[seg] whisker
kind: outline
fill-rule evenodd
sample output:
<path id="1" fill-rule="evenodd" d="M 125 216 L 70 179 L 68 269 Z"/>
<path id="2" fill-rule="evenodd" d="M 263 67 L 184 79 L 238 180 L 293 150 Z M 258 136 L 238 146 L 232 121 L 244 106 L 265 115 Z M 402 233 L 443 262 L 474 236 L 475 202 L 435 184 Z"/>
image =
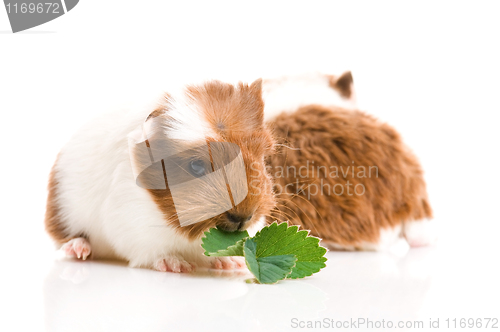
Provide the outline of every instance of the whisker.
<path id="1" fill-rule="evenodd" d="M 299 148 L 294 148 L 285 144 L 281 144 L 277 143 L 274 145 L 279 146 L 292 150 L 298 151 L 301 149 Z"/>

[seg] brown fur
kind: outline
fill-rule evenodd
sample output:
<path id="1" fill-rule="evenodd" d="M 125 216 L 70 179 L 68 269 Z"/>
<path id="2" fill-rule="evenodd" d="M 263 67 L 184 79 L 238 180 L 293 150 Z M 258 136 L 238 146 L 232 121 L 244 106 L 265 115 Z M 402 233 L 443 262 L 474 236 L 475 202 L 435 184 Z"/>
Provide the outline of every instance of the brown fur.
<path id="1" fill-rule="evenodd" d="M 58 189 L 58 182 L 56 178 L 56 172 L 55 167 L 57 163 L 57 160 L 52 168 L 49 176 L 48 191 L 45 219 L 45 228 L 48 233 L 57 243 L 62 244 L 68 241 L 73 238 L 68 235 L 64 227 L 60 218 L 58 204 L 57 205 Z"/>
<path id="2" fill-rule="evenodd" d="M 340 246 L 357 248 L 362 243 L 374 243 L 378 240 L 380 228 L 392 227 L 406 221 L 432 217 L 432 212 L 427 197 L 425 184 L 421 168 L 416 158 L 403 143 L 398 133 L 389 125 L 381 123 L 372 117 L 361 112 L 311 105 L 302 108 L 292 114 L 282 114 L 270 123 L 276 136 L 283 143 L 291 148 L 282 147 L 278 152 L 267 158 L 270 172 L 275 178 L 276 189 L 282 188 L 299 180 L 299 187 L 304 186 L 302 192 L 297 193 L 297 185 L 290 185 L 287 190 L 277 194 L 278 205 L 273 213 L 276 218 L 310 229 L 313 235 Z M 304 168 L 302 174 L 279 174 L 280 167 L 295 166 L 297 170 L 302 166 L 306 166 L 309 160 L 308 173 Z M 323 194 L 312 195 L 314 183 L 321 189 L 322 183 L 332 187 L 338 184 L 336 192 L 341 193 L 340 186 L 344 187 L 344 193 L 340 195 L 335 194 L 324 185 Z M 347 182 L 352 183 L 351 192 L 356 184 L 363 185 L 365 189 L 364 195 L 348 195 L 346 188 Z M 346 177 L 340 170 L 340 166 L 346 167 L 356 165 L 354 178 L 350 169 Z M 378 177 L 375 176 L 375 168 L 372 168 L 372 178 L 368 177 L 368 166 L 378 166 Z M 332 176 L 330 166 L 338 166 L 338 177 Z M 362 175 L 360 166 L 366 167 L 365 178 L 357 175 Z M 326 166 L 326 171 L 322 167 L 318 175 L 318 166 Z M 358 194 L 362 187 L 358 186 Z"/>
<path id="3" fill-rule="evenodd" d="M 208 142 L 228 142 L 235 143 L 240 147 L 245 164 L 248 184 L 256 179 L 260 186 L 248 186 L 249 193 L 243 201 L 228 212 L 240 215 L 249 215 L 253 213 L 253 218 L 247 223 L 246 228 L 256 222 L 261 215 L 267 215 L 274 206 L 274 200 L 271 190 L 272 182 L 265 170 L 264 157 L 272 151 L 274 142 L 270 132 L 263 123 L 263 109 L 264 105 L 261 95 L 261 79 L 249 86 L 241 83 L 236 87 L 229 84 L 213 81 L 200 86 L 191 86 L 188 90 L 193 99 L 199 105 L 205 119 L 215 133 L 215 137 L 206 138 Z M 163 213 L 168 224 L 176 227 L 177 231 L 191 239 L 199 238 L 203 233 L 211 227 L 230 224 L 225 213 L 205 221 L 182 227 L 179 223 L 170 191 L 167 184 L 167 190 L 148 190 L 159 208 Z M 168 105 L 161 115 L 156 111 L 155 116 L 162 116 L 168 122 Z"/>

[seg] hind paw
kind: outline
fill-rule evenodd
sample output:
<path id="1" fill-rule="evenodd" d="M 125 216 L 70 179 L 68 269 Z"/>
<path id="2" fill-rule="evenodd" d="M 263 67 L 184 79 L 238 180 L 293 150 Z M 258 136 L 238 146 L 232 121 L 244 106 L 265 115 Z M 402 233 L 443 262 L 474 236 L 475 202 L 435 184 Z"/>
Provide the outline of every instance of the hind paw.
<path id="1" fill-rule="evenodd" d="M 412 247 L 419 247 L 426 246 L 434 244 L 437 240 L 437 231 L 434 222 L 427 220 L 416 221 L 406 222 L 404 228 L 404 235 L 408 243 Z"/>

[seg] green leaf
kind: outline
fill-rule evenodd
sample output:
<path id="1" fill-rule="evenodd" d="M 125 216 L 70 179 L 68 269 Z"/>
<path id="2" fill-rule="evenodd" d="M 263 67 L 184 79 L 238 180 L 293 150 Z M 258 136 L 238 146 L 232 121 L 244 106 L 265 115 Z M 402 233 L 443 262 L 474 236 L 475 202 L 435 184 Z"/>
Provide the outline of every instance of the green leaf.
<path id="1" fill-rule="evenodd" d="M 328 260 L 324 256 L 327 250 L 319 245 L 319 239 L 308 235 L 308 231 L 298 231 L 298 226 L 289 226 L 285 223 L 278 224 L 275 222 L 269 226 L 265 227 L 252 238 L 255 242 L 256 246 L 256 257 L 266 257 L 273 256 L 294 255 L 297 259 L 291 273 L 286 277 L 293 279 L 301 278 L 312 275 L 326 266 L 324 261 Z"/>
<path id="2" fill-rule="evenodd" d="M 244 253 L 247 266 L 251 272 L 255 275 L 256 279 L 261 283 L 269 284 L 270 283 L 275 283 L 280 280 L 285 278 L 292 270 L 296 262 L 296 257 L 292 254 L 284 255 L 262 256 L 257 256 L 258 248 L 256 243 L 252 238 L 245 240 L 244 247 Z"/>
<path id="3" fill-rule="evenodd" d="M 294 279 L 309 276 L 325 267 L 325 257 L 326 249 L 319 245 L 319 239 L 308 235 L 308 231 L 298 231 L 298 226 L 289 226 L 285 223 L 279 224 L 275 223 L 265 227 L 251 239 L 246 231 L 236 232 L 227 232 L 213 228 L 208 231 L 202 239 L 202 246 L 205 250 L 205 256 L 244 256 L 249 269 L 260 283 L 274 283 L 281 279 L 288 278 Z"/>
<path id="4" fill-rule="evenodd" d="M 216 228 L 212 228 L 203 234 L 206 236 L 202 238 L 202 246 L 205 250 L 205 256 L 244 256 L 243 249 L 244 240 L 250 236 L 247 231 L 230 232 L 226 232 Z"/>

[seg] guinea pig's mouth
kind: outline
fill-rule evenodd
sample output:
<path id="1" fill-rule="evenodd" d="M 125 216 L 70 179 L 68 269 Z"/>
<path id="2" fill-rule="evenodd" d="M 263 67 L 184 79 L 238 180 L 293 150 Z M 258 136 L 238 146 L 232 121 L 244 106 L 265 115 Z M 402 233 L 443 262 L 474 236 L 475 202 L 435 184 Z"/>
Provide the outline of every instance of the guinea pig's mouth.
<path id="1" fill-rule="evenodd" d="M 248 215 L 238 214 L 230 212 L 227 212 L 222 215 L 222 220 L 217 223 L 217 227 L 225 231 L 230 232 L 240 231 L 245 229 L 249 223 L 253 216 L 253 214 Z"/>

